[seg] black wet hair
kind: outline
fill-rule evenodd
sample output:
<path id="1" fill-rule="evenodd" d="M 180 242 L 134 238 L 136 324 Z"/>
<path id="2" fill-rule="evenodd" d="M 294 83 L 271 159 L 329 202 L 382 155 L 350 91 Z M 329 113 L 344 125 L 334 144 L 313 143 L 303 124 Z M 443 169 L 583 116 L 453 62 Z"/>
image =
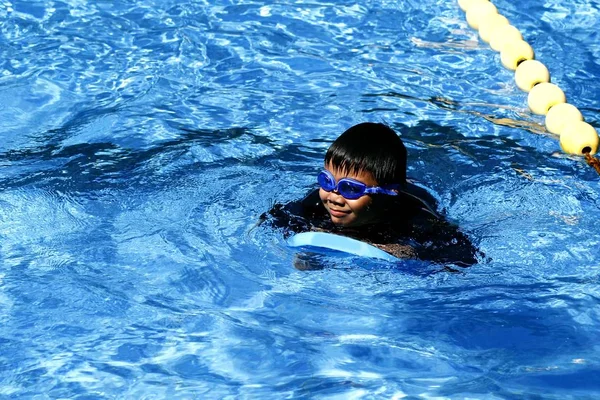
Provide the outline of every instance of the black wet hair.
<path id="1" fill-rule="evenodd" d="M 335 140 L 329 148 L 325 156 L 325 164 L 348 173 L 357 173 L 366 172 L 371 173 L 379 185 L 396 184 L 406 184 L 406 167 L 407 151 L 400 137 L 389 127 L 380 123 L 365 122 L 356 125 L 348 129 Z"/>

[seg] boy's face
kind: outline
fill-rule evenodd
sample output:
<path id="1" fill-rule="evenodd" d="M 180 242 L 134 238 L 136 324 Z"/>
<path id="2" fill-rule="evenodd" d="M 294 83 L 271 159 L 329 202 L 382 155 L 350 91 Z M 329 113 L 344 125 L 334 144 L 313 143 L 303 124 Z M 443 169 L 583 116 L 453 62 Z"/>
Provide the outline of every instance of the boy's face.
<path id="1" fill-rule="evenodd" d="M 357 199 L 351 200 L 345 198 L 335 191 L 328 192 L 320 187 L 319 194 L 321 201 L 329 214 L 333 223 L 340 226 L 347 227 L 353 227 L 368 224 L 376 221 L 380 216 L 373 204 L 373 198 L 369 195 L 365 195 Z M 346 173 L 329 165 L 325 165 L 325 169 L 331 173 L 334 177 L 336 182 L 343 178 L 351 178 L 359 181 L 368 186 L 377 186 L 378 184 L 371 173 L 363 171 L 356 174 L 350 173 Z"/>

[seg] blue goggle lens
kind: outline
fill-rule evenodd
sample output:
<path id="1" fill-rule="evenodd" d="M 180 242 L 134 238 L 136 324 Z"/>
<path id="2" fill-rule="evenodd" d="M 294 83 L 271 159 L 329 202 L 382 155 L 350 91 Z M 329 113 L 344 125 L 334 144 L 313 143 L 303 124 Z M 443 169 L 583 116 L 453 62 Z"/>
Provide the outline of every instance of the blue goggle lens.
<path id="1" fill-rule="evenodd" d="M 335 189 L 335 182 L 332 176 L 324 172 L 320 172 L 317 178 L 318 183 L 320 187 L 327 191 L 331 191 Z"/>
<path id="2" fill-rule="evenodd" d="M 347 181 L 342 179 L 338 184 L 338 190 L 342 196 L 348 199 L 357 199 L 365 194 L 366 185 L 362 185 L 356 182 Z"/>

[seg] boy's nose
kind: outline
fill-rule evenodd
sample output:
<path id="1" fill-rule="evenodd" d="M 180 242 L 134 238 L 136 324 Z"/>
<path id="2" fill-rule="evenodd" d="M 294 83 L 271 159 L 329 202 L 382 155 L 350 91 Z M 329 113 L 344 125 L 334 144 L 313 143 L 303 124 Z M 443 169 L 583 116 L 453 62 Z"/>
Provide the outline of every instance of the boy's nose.
<path id="1" fill-rule="evenodd" d="M 340 194 L 336 191 L 330 191 L 332 192 L 328 192 L 327 200 L 334 203 L 338 204 L 342 204 L 345 202 L 345 198 Z"/>

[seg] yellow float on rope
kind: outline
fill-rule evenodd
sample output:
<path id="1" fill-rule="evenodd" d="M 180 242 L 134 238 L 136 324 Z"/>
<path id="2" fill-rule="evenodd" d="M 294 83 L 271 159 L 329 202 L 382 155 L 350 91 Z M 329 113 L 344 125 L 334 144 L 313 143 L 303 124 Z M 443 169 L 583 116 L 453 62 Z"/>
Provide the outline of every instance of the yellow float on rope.
<path id="1" fill-rule="evenodd" d="M 499 27 L 510 24 L 507 18 L 501 14 L 495 13 L 496 14 L 491 14 L 481 21 L 479 25 L 479 36 L 484 42 L 489 43 L 493 31 Z"/>
<path id="2" fill-rule="evenodd" d="M 546 115 L 545 122 L 546 129 L 553 134 L 560 135 L 564 127 L 576 121 L 583 121 L 583 115 L 576 107 L 568 103 L 562 103 L 552 106 Z"/>
<path id="3" fill-rule="evenodd" d="M 566 125 L 563 129 L 560 135 L 560 147 L 567 153 L 577 155 L 582 155 L 588 153 L 591 155 L 595 154 L 598 148 L 599 138 L 595 128 L 583 121 L 574 121 Z"/>
<path id="4" fill-rule="evenodd" d="M 520 40 L 524 40 L 523 39 L 522 35 L 518 29 L 512 25 L 501 25 L 492 31 L 490 37 L 490 45 L 493 50 L 500 52 L 504 47 L 508 43 Z"/>
<path id="5" fill-rule="evenodd" d="M 512 70 L 516 70 L 520 63 L 534 58 L 534 52 L 531 46 L 526 42 L 522 40 L 507 42 L 504 46 L 501 51 L 501 62 L 505 68 Z"/>
<path id="6" fill-rule="evenodd" d="M 528 92 L 536 85 L 540 83 L 550 82 L 550 74 L 546 66 L 539 61 L 531 59 L 533 60 L 526 60 L 519 64 L 515 72 L 515 81 L 518 87 L 523 91 Z"/>
<path id="7" fill-rule="evenodd" d="M 468 23 L 472 28 L 477 30 L 479 27 L 481 22 L 487 19 L 490 15 L 497 14 L 497 9 L 494 4 L 493 4 L 488 1 L 484 2 L 481 2 L 473 5 L 467 10 L 466 14 L 466 18 Z"/>
<path id="8" fill-rule="evenodd" d="M 547 83 L 541 83 L 533 87 L 529 92 L 527 101 L 529 107 L 533 113 L 545 116 L 552 106 L 557 104 L 566 102 L 566 98 L 564 93 L 557 85 L 545 82 Z"/>

